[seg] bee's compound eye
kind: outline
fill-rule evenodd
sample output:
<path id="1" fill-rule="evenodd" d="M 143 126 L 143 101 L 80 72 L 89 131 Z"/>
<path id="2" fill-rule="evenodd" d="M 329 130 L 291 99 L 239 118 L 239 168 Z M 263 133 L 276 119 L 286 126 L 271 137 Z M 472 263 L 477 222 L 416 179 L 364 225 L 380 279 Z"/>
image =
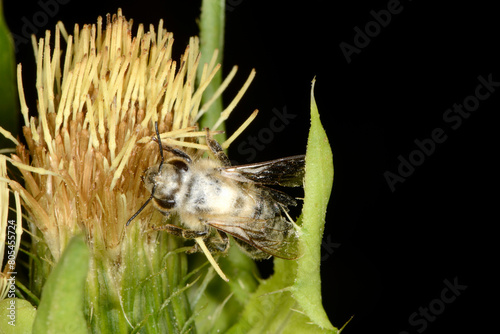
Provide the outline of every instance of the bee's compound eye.
<path id="1" fill-rule="evenodd" d="M 158 170 L 157 166 L 153 166 L 155 167 L 151 167 L 145 170 L 141 176 L 141 180 L 148 186 L 152 187 L 152 186 L 155 182 L 154 177 L 158 174 Z M 150 191 L 152 190 L 150 189 L 149 189 Z"/>
<path id="2" fill-rule="evenodd" d="M 189 167 L 187 163 L 183 160 L 179 160 L 175 159 L 168 162 L 168 163 L 172 165 L 176 168 L 181 171 L 188 171 Z"/>
<path id="3" fill-rule="evenodd" d="M 161 199 L 155 198 L 155 201 L 158 206 L 165 210 L 172 209 L 175 205 L 176 203 L 174 199 L 172 198 Z"/>

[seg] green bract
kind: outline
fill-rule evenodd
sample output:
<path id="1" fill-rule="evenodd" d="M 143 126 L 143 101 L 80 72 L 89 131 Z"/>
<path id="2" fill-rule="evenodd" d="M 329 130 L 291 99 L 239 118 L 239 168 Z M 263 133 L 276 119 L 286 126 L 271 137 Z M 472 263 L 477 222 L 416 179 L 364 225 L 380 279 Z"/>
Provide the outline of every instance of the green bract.
<path id="1" fill-rule="evenodd" d="M 230 329 L 229 333 L 261 333 L 265 332 L 274 333 L 336 333 L 340 332 L 330 323 L 321 303 L 320 252 L 326 210 L 333 183 L 333 169 L 332 154 L 326 134 L 321 124 L 312 89 L 311 94 L 311 124 L 306 155 L 305 196 L 302 214 L 297 223 L 301 226 L 300 247 L 303 255 L 296 261 L 291 261 L 274 258 L 274 275 L 270 278 L 261 282 L 260 286 L 251 297 L 239 322 Z"/>
<path id="2" fill-rule="evenodd" d="M 84 333 L 88 333 L 86 320 L 84 316 L 84 289 L 87 276 L 89 260 L 89 251 L 82 237 L 77 235 L 73 237 L 63 253 L 61 258 L 49 276 L 43 290 L 40 303 L 35 320 L 33 328 L 33 333 L 71 333 L 75 334 Z"/>

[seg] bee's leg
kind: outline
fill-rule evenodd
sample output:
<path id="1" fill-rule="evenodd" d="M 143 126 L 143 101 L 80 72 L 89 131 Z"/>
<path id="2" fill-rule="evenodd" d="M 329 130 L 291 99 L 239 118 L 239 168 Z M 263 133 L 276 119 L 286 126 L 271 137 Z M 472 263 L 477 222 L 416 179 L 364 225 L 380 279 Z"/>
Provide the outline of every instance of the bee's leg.
<path id="1" fill-rule="evenodd" d="M 218 230 L 217 231 L 218 235 L 219 233 L 220 238 L 214 245 L 217 249 L 218 251 L 223 253 L 226 252 L 229 247 L 229 239 L 226 233 L 222 231 Z"/>
<path id="2" fill-rule="evenodd" d="M 161 145 L 162 149 L 167 151 L 178 157 L 180 157 L 187 161 L 189 163 L 193 162 L 192 161 L 191 157 L 186 153 L 181 150 L 168 146 Z M 151 139 L 158 142 L 158 140 L 155 136 Z"/>
<path id="3" fill-rule="evenodd" d="M 175 156 L 180 157 L 187 161 L 189 163 L 193 162 L 192 161 L 191 157 L 186 153 L 181 150 L 166 146 L 164 146 L 163 149 L 168 151 L 175 155 Z"/>
<path id="4" fill-rule="evenodd" d="M 223 165 L 224 166 L 231 166 L 231 163 L 229 159 L 218 142 L 211 137 L 209 133 L 209 129 L 207 128 L 206 129 L 207 134 L 206 137 L 207 144 L 211 151 L 214 155 Z"/>
<path id="5" fill-rule="evenodd" d="M 200 231 L 198 230 L 192 230 L 186 229 L 170 224 L 159 226 L 153 226 L 152 229 L 155 230 L 164 230 L 171 234 L 182 238 L 189 239 L 193 239 L 201 237 L 208 241 L 207 247 L 211 253 L 219 250 L 214 248 L 209 240 L 208 233 L 210 232 L 207 230 Z M 201 251 L 199 248 L 198 243 L 195 243 L 195 245 L 185 253 L 192 254 Z"/>
<path id="6" fill-rule="evenodd" d="M 217 230 L 219 237 L 213 235 L 207 236 L 204 240 L 207 247 L 210 252 L 215 254 L 220 253 L 224 253 L 228 250 L 229 246 L 229 239 L 226 233 L 221 231 Z M 190 254 L 202 251 L 201 250 L 197 242 L 191 249 L 186 252 Z"/>
<path id="7" fill-rule="evenodd" d="M 200 237 L 206 237 L 209 231 L 207 230 L 200 231 L 198 230 L 191 230 L 182 228 L 174 225 L 168 224 L 165 225 L 159 226 L 152 226 L 153 231 L 154 230 L 164 230 L 176 236 L 181 237 L 187 239 L 194 239 Z"/>
<path id="8" fill-rule="evenodd" d="M 214 235 L 212 235 L 206 238 L 205 241 L 207 247 L 211 253 L 224 253 L 228 250 L 229 246 L 229 239 L 226 233 L 222 232 L 223 231 L 216 230 L 218 234 L 218 236 Z M 193 248 L 193 252 L 195 251 L 199 251 L 197 243 Z"/>

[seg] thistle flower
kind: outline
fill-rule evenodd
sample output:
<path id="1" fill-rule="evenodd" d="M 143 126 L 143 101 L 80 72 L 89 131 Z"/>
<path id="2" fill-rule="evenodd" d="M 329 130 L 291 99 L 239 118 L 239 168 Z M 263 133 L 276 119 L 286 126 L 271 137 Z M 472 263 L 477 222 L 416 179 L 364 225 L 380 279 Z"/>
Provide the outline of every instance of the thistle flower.
<path id="1" fill-rule="evenodd" d="M 270 330 L 290 331 L 338 332 L 330 323 L 321 305 L 319 263 L 324 217 L 333 178 L 331 153 L 312 94 L 311 127 L 306 158 L 305 193 L 301 245 L 303 257 L 294 262 L 275 259 L 275 273 L 269 280 L 259 280 L 254 276 L 255 264 L 232 247 L 228 257 L 219 262 L 230 263 L 228 276 L 236 278 L 227 284 L 221 280 L 212 280 L 215 272 L 190 254 L 189 264 L 179 238 L 150 229 L 152 224 L 164 218 L 151 206 L 146 207 L 128 228 L 124 225 L 149 195 L 141 182 L 143 171 L 160 159 L 157 143 L 152 140 L 157 122 L 162 143 L 182 148 L 192 157 L 200 157 L 208 148 L 204 143 L 205 131 L 199 131 L 197 121 L 224 90 L 236 73 L 236 66 L 207 102 L 201 106 L 203 92 L 219 69 L 216 51 L 208 64 L 200 64 L 199 40 L 193 36 L 179 62 L 171 59 L 173 36 L 163 28 L 163 22 L 146 32 L 141 24 L 132 35 L 132 24 L 118 11 L 117 15 L 107 16 L 105 26 L 101 17 L 94 25 L 75 26 L 73 35 L 69 35 L 62 24 L 57 24 L 52 48 L 50 31 L 37 42 L 33 39 L 37 68 L 36 86 L 38 97 L 36 117 L 30 115 L 24 96 L 20 64 L 17 72 L 22 115 L 24 120 L 23 132 L 27 147 L 1 127 L 0 132 L 16 144 L 16 153 L 9 157 L 0 154 L 0 187 L 2 224 L 6 215 L 7 183 L 16 198 L 17 222 L 21 221 L 21 201 L 26 215 L 31 243 L 27 252 L 30 256 L 30 288 L 23 291 L 36 303 L 42 294 L 33 331 L 45 329 L 76 332 L 113 332 L 175 333 L 225 331 L 233 333 Z M 210 129 L 212 135 L 230 115 L 256 74 L 253 70 L 242 88 Z M 226 149 L 256 116 L 256 110 L 221 146 Z M 6 160 L 18 168 L 24 181 L 23 185 L 6 175 Z M 86 279 L 85 292 L 57 294 L 58 284 L 68 291 L 80 290 L 77 283 Z M 61 35 L 66 41 L 65 52 L 61 44 Z M 83 234 L 87 247 L 77 236 Z M 208 291 L 218 291 L 215 296 Z"/>
<path id="2" fill-rule="evenodd" d="M 125 224 L 148 196 L 141 180 L 142 172 L 159 160 L 158 145 L 150 139 L 154 134 L 154 124 L 158 121 L 162 142 L 186 149 L 192 156 L 200 156 L 206 148 L 201 139 L 207 132 L 197 130 L 196 122 L 222 92 L 236 72 L 235 67 L 220 89 L 205 105 L 201 106 L 202 93 L 221 66 L 215 64 L 216 52 L 210 64 L 199 64 L 198 38 L 192 37 L 179 62 L 172 59 L 173 34 L 165 30 L 161 20 L 156 31 L 152 25 L 147 33 L 141 24 L 132 36 L 132 20 L 126 20 L 119 9 L 117 14 L 106 17 L 105 28 L 101 17 L 94 25 L 75 26 L 73 35 L 68 35 L 62 23 L 57 24 L 52 49 L 50 31 L 34 45 L 37 67 L 36 89 L 38 94 L 37 117 L 30 116 L 28 106 L 24 98 L 21 65 L 17 66 L 21 109 L 25 124 L 23 131 L 27 147 L 12 138 L 16 146 L 16 154 L 11 158 L 3 157 L 19 168 L 25 182 L 24 186 L 13 180 L 8 181 L 11 189 L 20 195 L 29 217 L 29 231 L 33 241 L 30 251 L 38 260 L 32 262 L 32 292 L 38 296 L 48 274 L 59 260 L 70 239 L 82 232 L 92 252 L 88 286 L 88 312 L 92 327 L 103 332 L 112 328 L 134 326 L 139 323 L 151 330 L 160 323 L 165 328 L 180 331 L 190 316 L 177 304 L 187 303 L 186 297 L 177 290 L 186 286 L 187 269 L 185 256 L 178 251 L 179 241 L 165 233 L 150 231 L 150 221 L 161 221 L 161 216 L 150 206 L 137 217 L 137 222 L 125 232 Z M 215 130 L 229 115 L 254 77 L 253 70 L 245 85 L 211 130 Z M 253 113 L 236 134 L 222 144 L 225 149 L 257 114 Z M 113 314 L 108 320 L 93 316 L 101 311 Z M 201 81 L 196 82 L 197 67 L 202 67 Z M 61 34 L 66 41 L 66 50 L 62 51 Z"/>

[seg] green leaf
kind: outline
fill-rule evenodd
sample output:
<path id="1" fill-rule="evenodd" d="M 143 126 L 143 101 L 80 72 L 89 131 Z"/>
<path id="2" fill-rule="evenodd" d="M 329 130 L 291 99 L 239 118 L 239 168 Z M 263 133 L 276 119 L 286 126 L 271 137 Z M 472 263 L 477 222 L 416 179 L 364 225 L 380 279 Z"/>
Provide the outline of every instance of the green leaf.
<path id="1" fill-rule="evenodd" d="M 322 126 L 313 93 L 315 80 L 313 82 L 311 92 L 311 127 L 308 140 L 306 158 L 306 171 L 304 185 L 305 198 L 302 214 L 302 222 L 301 249 L 303 256 L 297 260 L 298 269 L 293 291 L 294 296 L 304 312 L 312 321 L 320 327 L 330 330 L 336 330 L 331 324 L 322 306 L 320 269 L 321 255 L 321 242 L 323 234 L 326 211 L 333 184 L 333 178 L 334 174 L 332 153 L 326 133 Z"/>
<path id="2" fill-rule="evenodd" d="M 33 333 L 70 333 L 75 334 L 82 333 L 88 333 L 87 327 L 87 323 L 84 316 L 84 290 L 89 263 L 89 251 L 85 242 L 82 236 L 75 236 L 70 241 L 56 266 L 49 276 L 43 289 L 41 299 L 33 329 Z"/>
<path id="3" fill-rule="evenodd" d="M 321 298 L 320 259 L 321 242 L 324 226 L 326 209 L 333 184 L 333 169 L 332 154 L 326 134 L 321 124 L 317 107 L 313 96 L 314 82 L 311 92 L 311 125 L 306 156 L 305 193 L 304 204 L 302 214 L 297 223 L 301 226 L 300 247 L 303 255 L 296 261 L 292 261 L 274 258 L 274 275 L 269 279 L 262 281 L 255 293 L 251 296 L 238 323 L 231 327 L 228 333 L 304 333 L 308 332 L 317 333 L 336 333 L 340 331 L 332 326 L 322 306 Z"/>
<path id="4" fill-rule="evenodd" d="M 15 138 L 17 133 L 18 113 L 18 103 L 16 85 L 15 58 L 13 41 L 8 28 L 5 22 L 3 14 L 3 8 L 2 1 L 0 0 L 0 86 L 0 126 L 11 132 Z M 10 147 L 14 146 L 12 142 L 0 135 L 0 148 Z"/>

